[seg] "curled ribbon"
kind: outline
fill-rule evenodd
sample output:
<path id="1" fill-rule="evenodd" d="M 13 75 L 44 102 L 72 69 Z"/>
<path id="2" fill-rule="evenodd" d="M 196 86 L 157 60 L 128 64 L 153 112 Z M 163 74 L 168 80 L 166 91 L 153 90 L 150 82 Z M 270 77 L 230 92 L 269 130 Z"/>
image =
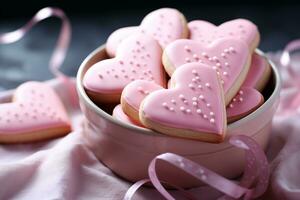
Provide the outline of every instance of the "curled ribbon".
<path id="1" fill-rule="evenodd" d="M 239 185 L 233 181 L 229 180 L 210 170 L 190 160 L 178 155 L 171 153 L 166 153 L 156 156 L 151 162 L 148 169 L 148 173 L 150 180 L 159 193 L 168 200 L 176 200 L 162 185 L 157 175 L 155 166 L 158 160 L 162 160 L 184 171 L 210 186 L 225 194 L 225 195 L 219 198 L 219 200 L 223 200 L 238 199 L 242 198 L 246 200 L 257 198 L 265 192 L 268 186 L 269 176 L 270 173 L 267 159 L 261 147 L 250 137 L 241 135 L 231 137 L 229 141 L 231 145 L 246 151 L 246 166 Z M 149 181 L 148 178 L 137 182 L 129 188 L 125 195 L 123 200 L 131 200 L 135 193 L 141 186 Z M 189 194 L 189 199 L 197 199 Z M 180 191 L 184 191 L 182 188 Z"/>
<path id="2" fill-rule="evenodd" d="M 68 18 L 62 10 L 58 8 L 47 7 L 42 9 L 35 14 L 32 19 L 27 22 L 24 26 L 14 31 L 8 33 L 0 34 L 0 44 L 8 44 L 13 43 L 19 40 L 24 37 L 27 32 L 35 25 L 41 21 L 51 17 L 56 17 L 62 20 L 62 26 L 60 32 L 57 42 L 51 57 L 49 61 L 49 68 L 52 73 L 58 78 L 63 81 L 68 88 L 71 97 L 71 101 L 75 106 L 78 100 L 76 92 L 74 85 L 69 77 L 65 75 L 59 70 L 66 56 L 70 41 L 71 37 L 71 26 L 70 22 Z"/>
<path id="3" fill-rule="evenodd" d="M 281 101 L 278 113 L 285 115 L 290 115 L 296 112 L 299 112 L 300 104 L 300 85 L 299 72 L 295 72 L 295 67 L 293 67 L 293 63 L 298 62 L 299 65 L 300 63 L 300 59 L 298 58 L 294 58 L 292 59 L 291 55 L 292 53 L 300 50 L 300 39 L 297 39 L 292 41 L 288 43 L 281 54 L 277 54 L 269 53 L 268 56 L 276 65 L 277 67 L 281 69 L 282 72 L 286 72 L 287 76 L 288 76 L 284 82 L 284 88 L 289 90 L 286 90 L 291 92 L 285 94 L 285 95 L 281 96 Z"/>

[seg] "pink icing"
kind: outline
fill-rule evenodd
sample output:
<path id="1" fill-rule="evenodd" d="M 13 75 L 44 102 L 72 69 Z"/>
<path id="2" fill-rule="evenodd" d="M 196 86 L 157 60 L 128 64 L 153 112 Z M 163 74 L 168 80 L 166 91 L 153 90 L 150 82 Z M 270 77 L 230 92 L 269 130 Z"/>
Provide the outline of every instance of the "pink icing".
<path id="1" fill-rule="evenodd" d="M 107 40 L 106 45 L 106 49 L 107 53 L 110 57 L 114 57 L 116 54 L 117 49 L 118 47 L 124 39 L 128 38 L 129 36 L 133 34 L 137 31 L 137 27 L 135 26 L 131 26 L 133 27 L 126 27 L 118 29 L 111 34 Z"/>
<path id="2" fill-rule="evenodd" d="M 144 127 L 142 125 L 136 122 L 130 118 L 123 112 L 122 107 L 120 104 L 118 105 L 114 108 L 112 116 L 121 121 L 132 125 Z"/>
<path id="3" fill-rule="evenodd" d="M 252 59 L 250 68 L 245 81 L 244 82 L 242 86 L 245 87 L 250 87 L 258 89 L 260 81 L 265 78 L 263 75 L 269 66 L 267 60 L 263 57 L 259 55 L 254 53 L 252 56 Z"/>
<path id="4" fill-rule="evenodd" d="M 159 45 L 152 37 L 141 34 L 137 34 L 128 38 L 122 43 L 118 49 L 116 58 L 103 60 L 93 65 L 86 73 L 83 80 L 83 84 L 86 89 L 95 92 L 103 94 L 120 94 L 125 86 L 129 83 L 135 80 L 146 80 L 155 82 L 160 85 L 165 85 L 165 74 L 161 62 L 162 51 Z"/>
<path id="5" fill-rule="evenodd" d="M 251 21 L 244 19 L 236 19 L 224 23 L 219 26 L 215 26 L 215 25 L 208 22 L 207 21 L 197 20 L 189 22 L 188 25 L 190 32 L 190 39 L 198 41 L 202 43 L 210 43 L 216 39 L 227 37 L 231 37 L 245 41 L 248 45 L 250 47 L 251 47 L 256 44 L 254 44 L 258 38 L 259 37 L 259 33 L 257 28 L 255 24 L 254 25 Z"/>
<path id="6" fill-rule="evenodd" d="M 185 39 L 178 40 L 174 42 L 167 46 L 164 52 L 164 57 L 165 55 L 170 63 L 163 63 L 169 68 L 168 64 L 171 64 L 171 68 L 175 69 L 181 66 L 186 63 L 195 62 L 208 64 L 210 66 L 218 73 L 221 79 L 223 86 L 225 94 L 232 88 L 234 84 L 243 84 L 236 81 L 245 68 L 245 67 L 249 67 L 247 61 L 248 62 L 249 51 L 245 43 L 239 40 L 227 38 L 216 40 L 210 44 L 206 44 L 200 43 L 196 41 Z"/>
<path id="7" fill-rule="evenodd" d="M 140 105 L 144 98 L 154 91 L 159 90 L 164 88 L 152 82 L 141 80 L 137 80 L 133 82 L 132 82 L 125 87 L 122 93 L 122 99 L 133 108 L 137 111 L 139 111 Z"/>
<path id="8" fill-rule="evenodd" d="M 170 8 L 162 8 L 151 12 L 145 16 L 140 26 L 130 27 L 125 27 L 117 30 L 112 33 L 109 37 L 106 44 L 106 51 L 110 57 L 114 57 L 116 53 L 118 47 L 124 39 L 130 36 L 130 35 L 138 33 L 147 34 L 153 37 L 158 41 L 162 48 L 166 47 L 170 43 L 178 39 L 182 38 L 186 38 L 188 30 L 185 20 L 182 14 L 178 10 Z"/>
<path id="9" fill-rule="evenodd" d="M 252 111 L 258 107 L 263 101 L 263 97 L 261 93 L 255 89 L 247 87 L 242 87 L 238 93 L 232 100 L 230 104 L 226 107 L 227 117 L 230 118 L 234 118 L 238 117 L 239 118 Z"/>
<path id="10" fill-rule="evenodd" d="M 152 93 L 144 99 L 141 109 L 144 117 L 158 123 L 169 127 L 185 129 L 199 132 L 203 132 L 221 135 L 224 134 L 225 130 L 224 124 L 226 120 L 225 109 L 222 88 L 217 75 L 209 66 L 198 63 L 190 63 L 176 70 L 172 78 L 172 82 L 176 83 L 174 88 L 163 90 L 159 90 Z"/>
<path id="11" fill-rule="evenodd" d="M 14 97 L 13 102 L 9 103 L 0 104 L 0 134 L 19 134 L 37 131 L 46 130 L 52 128 L 69 127 L 70 123 L 65 109 L 62 103 L 52 88 L 47 85 L 43 83 L 35 82 L 26 82 L 18 87 L 15 93 Z"/>
<path id="12" fill-rule="evenodd" d="M 188 35 L 184 33 L 187 32 L 187 29 L 185 20 L 183 16 L 178 10 L 170 8 L 161 8 L 150 13 L 144 18 L 140 26 L 140 31 L 143 33 L 149 34 L 155 38 L 163 48 L 167 46 L 170 43 L 178 39 L 183 38 Z"/>

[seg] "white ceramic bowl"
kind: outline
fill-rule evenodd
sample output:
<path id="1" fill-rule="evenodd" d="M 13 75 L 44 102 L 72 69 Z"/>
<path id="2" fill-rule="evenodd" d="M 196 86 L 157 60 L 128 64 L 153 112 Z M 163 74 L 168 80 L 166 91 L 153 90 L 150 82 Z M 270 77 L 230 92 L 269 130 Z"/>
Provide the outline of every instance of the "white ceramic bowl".
<path id="1" fill-rule="evenodd" d="M 77 88 L 79 96 L 81 108 L 86 117 L 86 130 L 84 133 L 88 144 L 98 158 L 108 167 L 118 175 L 129 181 L 137 181 L 147 177 L 147 169 L 148 165 L 153 158 L 161 153 L 170 152 L 184 156 L 228 178 L 233 178 L 238 176 L 243 172 L 244 166 L 244 152 L 232 146 L 227 142 L 229 137 L 236 134 L 243 134 L 251 137 L 259 143 L 263 149 L 267 145 L 271 129 L 271 122 L 279 102 L 280 80 L 278 72 L 274 64 L 270 62 L 272 69 L 272 75 L 267 88 L 263 93 L 267 101 L 254 112 L 228 126 L 227 135 L 223 143 L 215 144 L 167 136 L 156 132 L 124 123 L 112 117 L 110 113 L 112 106 L 102 105 L 96 105 L 88 96 L 82 84 L 82 79 L 86 71 L 95 63 L 108 57 L 107 56 L 103 45 L 94 51 L 84 60 L 79 69 L 77 76 Z M 170 165 L 160 161 L 157 167 L 160 178 L 181 186 L 186 188 L 202 185 L 199 181 Z M 258 50 L 256 52 L 263 56 L 262 52 Z"/>

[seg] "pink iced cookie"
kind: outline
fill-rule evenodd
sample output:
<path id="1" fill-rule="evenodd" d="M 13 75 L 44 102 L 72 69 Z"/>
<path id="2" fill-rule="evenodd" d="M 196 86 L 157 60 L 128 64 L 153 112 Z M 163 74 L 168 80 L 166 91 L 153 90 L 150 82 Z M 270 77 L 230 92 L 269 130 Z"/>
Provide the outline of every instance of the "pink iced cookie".
<path id="1" fill-rule="evenodd" d="M 159 43 L 162 47 L 163 48 L 167 46 L 170 43 L 178 39 L 183 38 L 187 38 L 188 36 L 188 29 L 186 20 L 182 13 L 175 9 L 169 8 L 161 8 L 150 13 L 144 18 L 140 26 L 141 33 L 145 33 L 150 35 L 154 37 Z"/>
<path id="2" fill-rule="evenodd" d="M 160 90 L 153 92 L 145 98 L 140 107 L 140 121 L 147 127 L 153 129 L 164 134 L 185 138 L 194 139 L 209 142 L 220 142 L 224 140 L 226 129 L 226 115 L 223 91 L 222 86 L 218 77 L 214 70 L 209 66 L 199 63 L 189 63 L 177 69 L 172 77 L 172 83 L 175 83 L 174 88 L 164 90 Z"/>
<path id="3" fill-rule="evenodd" d="M 260 35 L 257 26 L 250 21 L 245 19 L 236 19 L 224 23 L 219 26 L 216 26 L 206 21 L 198 20 L 192 21 L 188 23 L 188 25 L 190 32 L 190 39 L 198 41 L 202 43 L 210 43 L 215 40 L 221 38 L 230 37 L 243 40 L 247 43 L 250 50 L 252 51 L 259 45 Z"/>
<path id="4" fill-rule="evenodd" d="M 119 120 L 128 124 L 134 125 L 137 126 L 144 127 L 141 124 L 133 120 L 123 112 L 121 104 L 118 105 L 114 108 L 112 116 Z"/>
<path id="5" fill-rule="evenodd" d="M 250 63 L 250 58 L 249 51 L 246 44 L 240 40 L 229 38 L 216 40 L 210 44 L 206 44 L 191 40 L 184 39 L 178 40 L 168 45 L 164 51 L 163 56 L 163 63 L 166 70 L 171 77 L 176 68 L 181 67 L 183 64 L 193 62 L 204 63 L 212 67 L 217 73 L 220 77 L 222 85 L 223 84 L 226 106 L 237 92 L 244 81 L 248 72 Z"/>
<path id="6" fill-rule="evenodd" d="M 108 54 L 112 57 L 116 54 L 118 46 L 125 38 L 134 33 L 140 33 L 147 34 L 153 37 L 158 41 L 162 48 L 166 47 L 170 43 L 177 39 L 184 38 L 188 38 L 188 29 L 186 20 L 182 13 L 175 9 L 169 8 L 162 8 L 151 12 L 145 16 L 141 23 L 139 27 L 127 27 L 114 31 L 107 41 L 106 48 Z"/>
<path id="7" fill-rule="evenodd" d="M 126 27 L 118 29 L 111 34 L 108 38 L 106 44 L 106 50 L 107 54 L 111 57 L 114 57 L 116 53 L 116 51 L 118 47 L 122 42 L 124 39 L 128 38 L 128 37 L 136 32 L 137 32 L 137 26 L 132 26 L 130 27 Z"/>
<path id="8" fill-rule="evenodd" d="M 247 87 L 242 87 L 240 91 L 238 93 L 232 100 L 226 109 L 228 122 L 232 122 L 244 117 L 255 110 L 264 102 L 264 98 L 260 92 L 255 89 Z"/>
<path id="9" fill-rule="evenodd" d="M 53 89 L 44 83 L 36 82 L 28 82 L 19 86 L 16 90 L 11 103 L 0 104 L 0 143 L 15 143 L 32 142 L 66 135 L 71 129 L 70 123 L 65 109 L 62 103 Z"/>
<path id="10" fill-rule="evenodd" d="M 89 95 L 93 100 L 99 103 L 116 103 L 120 101 L 121 92 L 126 85 L 135 80 L 145 80 L 152 81 L 160 85 L 165 86 L 165 73 L 161 61 L 162 50 L 160 46 L 152 37 L 142 34 L 136 34 L 126 39 L 119 47 L 117 56 L 112 59 L 103 60 L 93 65 L 86 73 L 83 79 L 83 84 Z"/>
<path id="11" fill-rule="evenodd" d="M 139 111 L 141 102 L 143 101 L 145 97 L 154 91 L 159 90 L 164 88 L 152 82 L 147 81 L 143 80 L 137 80 L 133 82 L 132 82 L 125 87 L 122 93 L 121 98 L 121 103 L 123 110 L 128 116 L 136 121 L 139 121 Z"/>
<path id="12" fill-rule="evenodd" d="M 271 73 L 271 68 L 266 58 L 255 53 L 252 55 L 252 59 L 250 68 L 246 78 L 244 82 L 243 83 L 242 87 L 249 87 L 254 88 L 260 91 L 262 91 L 266 85 L 270 77 Z"/>

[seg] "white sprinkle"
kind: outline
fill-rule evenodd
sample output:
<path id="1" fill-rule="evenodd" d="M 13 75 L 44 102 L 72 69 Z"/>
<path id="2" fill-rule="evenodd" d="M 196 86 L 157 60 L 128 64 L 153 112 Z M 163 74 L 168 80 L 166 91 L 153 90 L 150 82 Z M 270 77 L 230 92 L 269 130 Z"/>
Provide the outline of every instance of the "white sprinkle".
<path id="1" fill-rule="evenodd" d="M 229 107 L 232 108 L 234 107 L 233 104 L 230 104 Z"/>
<path id="2" fill-rule="evenodd" d="M 197 102 L 195 100 L 193 103 L 193 106 L 197 106 Z"/>
<path id="3" fill-rule="evenodd" d="M 225 70 L 223 73 L 224 76 L 227 76 L 228 74 Z"/>
<path id="4" fill-rule="evenodd" d="M 229 51 L 232 53 L 235 53 L 236 52 L 234 48 L 233 47 L 229 47 Z"/>
<path id="5" fill-rule="evenodd" d="M 193 101 L 197 101 L 197 97 L 193 97 L 192 99 Z"/>
<path id="6" fill-rule="evenodd" d="M 202 110 L 201 109 L 197 109 L 196 113 L 197 112 L 199 114 L 203 113 L 202 112 Z"/>
<path id="7" fill-rule="evenodd" d="M 233 102 L 236 102 L 236 98 L 233 98 Z"/>
<path id="8" fill-rule="evenodd" d="M 211 86 L 209 85 L 211 84 L 207 83 L 204 85 L 209 88 Z"/>
<path id="9" fill-rule="evenodd" d="M 191 110 L 190 109 L 186 109 L 187 114 L 188 113 L 191 113 Z"/>
<path id="10" fill-rule="evenodd" d="M 181 99 L 185 99 L 183 94 L 180 94 L 179 97 Z"/>
<path id="11" fill-rule="evenodd" d="M 139 92 L 144 92 L 142 87 L 140 86 L 137 88 Z"/>
<path id="12" fill-rule="evenodd" d="M 239 101 L 242 102 L 243 100 L 242 96 L 241 98 L 240 96 Z"/>
<path id="13" fill-rule="evenodd" d="M 203 95 L 199 95 L 199 97 L 202 101 L 204 98 L 204 96 Z"/>
<path id="14" fill-rule="evenodd" d="M 206 105 L 207 107 L 211 107 L 211 106 L 208 102 Z"/>
<path id="15" fill-rule="evenodd" d="M 184 104 L 188 104 L 188 101 L 186 100 L 183 101 Z"/>
<path id="16" fill-rule="evenodd" d="M 194 89 L 194 85 L 190 83 L 188 86 L 189 88 Z"/>
<path id="17" fill-rule="evenodd" d="M 161 104 L 165 107 L 168 107 L 166 102 L 164 102 Z"/>
<path id="18" fill-rule="evenodd" d="M 174 108 L 172 107 L 169 108 L 170 111 L 174 111 Z"/>
<path id="19" fill-rule="evenodd" d="M 207 115 L 204 114 L 203 117 L 205 119 L 207 119 Z"/>
<path id="20" fill-rule="evenodd" d="M 185 44 L 184 49 L 188 52 L 190 52 L 191 51 L 189 47 L 186 45 Z"/>
<path id="21" fill-rule="evenodd" d="M 185 58 L 186 63 L 187 62 L 191 62 L 190 58 Z"/>
<path id="22" fill-rule="evenodd" d="M 198 85 L 198 88 L 201 89 L 202 89 L 202 85 Z"/>
<path id="23" fill-rule="evenodd" d="M 180 109 L 182 111 L 186 110 L 185 109 L 185 107 L 181 106 Z"/>
<path id="24" fill-rule="evenodd" d="M 239 92 L 240 95 L 243 95 L 243 91 L 241 89 Z"/>
<path id="25" fill-rule="evenodd" d="M 174 104 L 176 104 L 176 100 L 174 99 L 173 99 L 170 101 Z"/>
<path id="26" fill-rule="evenodd" d="M 207 58 L 208 57 L 207 53 L 203 52 L 202 55 L 202 56 Z"/>
<path id="27" fill-rule="evenodd" d="M 215 123 L 215 122 L 214 118 L 211 118 L 210 121 L 210 123 Z"/>
<path id="28" fill-rule="evenodd" d="M 210 112 L 210 115 L 213 116 L 214 116 L 214 112 Z"/>
<path id="29" fill-rule="evenodd" d="M 198 74 L 196 70 L 192 70 L 192 72 L 195 76 L 196 75 Z"/>

